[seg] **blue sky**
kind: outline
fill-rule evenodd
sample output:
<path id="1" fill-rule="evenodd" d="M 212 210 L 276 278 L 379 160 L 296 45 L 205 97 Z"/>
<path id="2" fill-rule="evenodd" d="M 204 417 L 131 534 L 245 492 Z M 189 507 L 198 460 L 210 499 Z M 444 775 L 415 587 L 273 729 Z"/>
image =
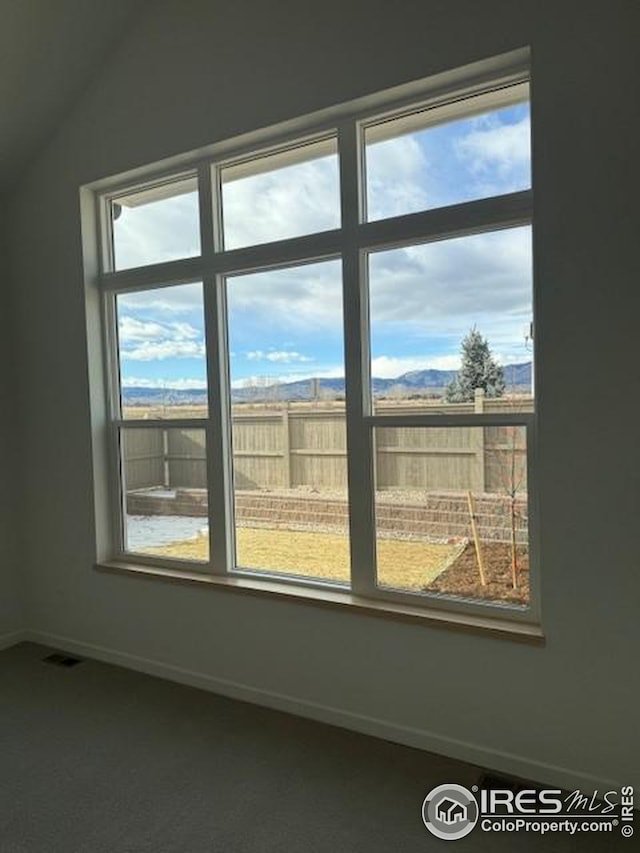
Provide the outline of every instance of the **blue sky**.
<path id="1" fill-rule="evenodd" d="M 415 368 L 458 368 L 460 340 L 474 324 L 489 341 L 495 355 L 505 364 L 530 360 L 523 331 L 531 319 L 531 229 L 521 228 L 375 253 L 369 260 L 372 375 L 391 379 Z M 530 187 L 529 106 L 520 105 L 367 145 L 367 203 L 369 219 L 382 218 Z M 291 269 L 235 277 L 228 280 L 229 332 L 231 375 L 233 385 L 344 375 L 340 263 L 332 260 Z M 118 296 L 121 373 L 124 386 L 183 388 L 205 387 L 202 285 L 192 284 Z M 225 241 L 230 248 L 337 227 L 339 220 L 337 157 L 329 155 L 224 183 Z M 125 208 L 115 224 L 116 261 L 119 268 L 199 254 L 197 206 L 193 193 L 134 208 Z"/>

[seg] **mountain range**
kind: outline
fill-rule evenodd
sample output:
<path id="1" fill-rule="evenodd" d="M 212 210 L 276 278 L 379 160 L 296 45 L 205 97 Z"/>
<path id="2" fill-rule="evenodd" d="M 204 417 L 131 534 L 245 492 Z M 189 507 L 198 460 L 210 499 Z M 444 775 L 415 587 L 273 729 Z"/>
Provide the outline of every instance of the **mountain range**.
<path id="1" fill-rule="evenodd" d="M 318 378 L 281 383 L 232 388 L 232 403 L 270 401 L 306 401 L 337 398 L 344 395 L 344 378 Z M 446 387 L 456 375 L 457 371 L 449 370 L 426 369 L 407 372 L 395 378 L 385 379 L 374 377 L 372 381 L 373 397 L 395 396 L 407 398 L 413 395 L 422 396 L 441 396 Z M 150 387 L 124 387 L 122 391 L 123 405 L 128 406 L 171 405 L 204 405 L 206 401 L 206 389 L 166 389 Z M 526 393 L 531 387 L 531 362 L 507 365 L 504 370 L 507 389 Z"/>

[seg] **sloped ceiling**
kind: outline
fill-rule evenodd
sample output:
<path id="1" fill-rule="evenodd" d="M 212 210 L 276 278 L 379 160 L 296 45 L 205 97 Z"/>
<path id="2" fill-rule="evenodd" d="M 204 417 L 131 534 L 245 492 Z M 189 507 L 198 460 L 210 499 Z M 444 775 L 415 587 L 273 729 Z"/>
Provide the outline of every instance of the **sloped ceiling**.
<path id="1" fill-rule="evenodd" d="M 118 42 L 119 38 L 147 0 L 0 0 L 0 193 L 14 186 L 29 163 L 48 139 Z"/>

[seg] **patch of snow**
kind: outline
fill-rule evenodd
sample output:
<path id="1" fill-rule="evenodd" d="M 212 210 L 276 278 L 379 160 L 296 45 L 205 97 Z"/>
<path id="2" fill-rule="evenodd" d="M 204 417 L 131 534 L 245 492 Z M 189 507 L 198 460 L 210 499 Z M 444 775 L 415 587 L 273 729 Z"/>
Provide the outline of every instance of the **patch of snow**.
<path id="1" fill-rule="evenodd" d="M 177 516 L 149 516 L 127 515 L 127 550 L 134 552 L 164 545 L 175 542 L 195 539 L 208 529 L 203 526 L 203 517 Z"/>

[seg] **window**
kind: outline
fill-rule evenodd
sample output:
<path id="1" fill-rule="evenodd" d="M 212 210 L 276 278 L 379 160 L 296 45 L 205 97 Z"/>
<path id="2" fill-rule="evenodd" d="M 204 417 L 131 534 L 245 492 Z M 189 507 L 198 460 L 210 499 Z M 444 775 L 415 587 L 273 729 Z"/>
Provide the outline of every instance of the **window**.
<path id="1" fill-rule="evenodd" d="M 102 239 L 99 283 L 106 350 L 113 519 L 112 561 L 275 584 L 327 593 L 348 593 L 386 605 L 505 617 L 526 622 L 537 621 L 535 523 L 532 213 L 529 89 L 526 55 L 518 53 L 296 121 L 295 132 L 279 128 L 184 159 L 180 170 L 149 171 L 142 182 L 107 182 L 96 189 Z"/>

